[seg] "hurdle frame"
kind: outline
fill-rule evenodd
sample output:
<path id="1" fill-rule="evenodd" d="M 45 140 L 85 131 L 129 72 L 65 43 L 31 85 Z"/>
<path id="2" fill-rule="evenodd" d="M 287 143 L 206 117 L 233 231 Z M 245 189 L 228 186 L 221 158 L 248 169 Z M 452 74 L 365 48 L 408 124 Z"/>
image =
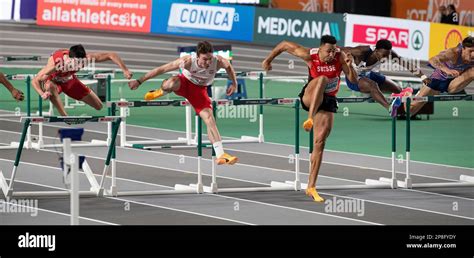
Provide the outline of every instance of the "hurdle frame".
<path id="1" fill-rule="evenodd" d="M 412 102 L 424 102 L 449 101 L 459 101 L 461 100 L 470 101 L 474 100 L 474 94 L 459 94 L 451 95 L 447 94 L 445 95 L 440 95 L 420 97 L 416 96 L 406 96 L 402 98 L 402 103 L 406 103 L 406 156 L 405 160 L 406 164 L 405 169 L 405 177 L 404 181 L 397 180 L 392 177 L 392 179 L 381 177 L 376 181 L 381 182 L 389 182 L 396 187 L 399 187 L 407 189 L 428 188 L 464 187 L 474 187 L 474 176 L 460 175 L 459 181 L 446 183 L 413 183 L 412 181 L 410 168 L 411 158 L 411 119 L 410 106 Z M 396 128 L 395 123 L 392 128 L 392 141 L 396 143 L 395 136 L 396 138 L 395 132 Z M 395 161 L 394 154 L 392 154 L 392 170 L 395 170 Z"/>
<path id="2" fill-rule="evenodd" d="M 104 196 L 104 188 L 105 178 L 112 164 L 112 171 L 115 171 L 115 146 L 116 138 L 121 121 L 121 117 L 103 116 L 71 116 L 67 117 L 53 116 L 46 116 L 42 117 L 22 117 L 23 122 L 23 128 L 12 171 L 9 184 L 6 179 L 2 171 L 0 169 L 0 191 L 7 200 L 13 197 L 20 197 L 63 196 L 69 195 L 69 191 L 29 191 L 15 192 L 14 187 L 17 171 L 19 166 L 24 144 L 27 136 L 28 129 L 32 123 L 46 122 L 50 123 L 65 122 L 74 122 L 78 124 L 89 122 L 106 122 L 113 123 L 112 138 L 109 146 L 108 147 L 107 157 L 105 161 L 100 183 L 98 183 L 91 169 L 86 160 L 84 162 L 83 169 L 91 187 L 90 191 L 79 191 L 80 196 Z M 72 143 L 68 146 L 72 147 Z"/>

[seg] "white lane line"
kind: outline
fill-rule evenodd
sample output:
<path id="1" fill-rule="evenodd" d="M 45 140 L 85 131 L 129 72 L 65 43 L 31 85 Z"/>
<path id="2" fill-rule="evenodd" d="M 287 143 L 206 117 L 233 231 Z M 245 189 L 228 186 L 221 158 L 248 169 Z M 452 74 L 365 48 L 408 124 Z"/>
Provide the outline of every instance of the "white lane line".
<path id="1" fill-rule="evenodd" d="M 349 220 L 369 224 L 378 225 L 382 225 L 382 224 L 361 220 L 350 218 L 343 217 L 335 215 L 301 209 L 285 206 L 276 205 L 274 204 L 257 201 L 228 196 L 216 194 L 211 194 L 207 193 L 205 194 L 221 198 L 245 201 L 263 205 L 268 206 L 277 207 L 279 208 L 315 214 L 327 216 L 334 217 L 345 220 Z M 132 182 L 160 187 L 174 189 L 174 187 L 151 183 L 122 178 L 118 178 L 116 179 Z M 38 166 L 46 168 L 50 168 L 57 169 L 57 168 L 45 165 L 24 162 L 22 163 L 27 164 L 33 166 Z M 263 185 L 268 185 L 266 184 L 260 183 L 249 181 L 247 181 L 251 183 Z M 184 172 L 184 170 L 175 170 L 179 172 Z M 192 172 L 186 172 L 184 173 L 197 174 Z M 134 165 L 139 165 L 141 164 L 131 163 Z M 54 188 L 61 189 L 63 188 L 51 187 Z M 48 186 L 37 184 L 43 186 L 48 187 Z M 155 168 L 157 167 L 151 166 L 149 166 Z M 106 198 L 112 198 L 111 196 Z M 5 160 L 3 159 L 0 158 L 0 160 Z M 34 184 L 36 183 L 31 183 Z M 247 222 L 242 222 L 245 223 Z"/>
<path id="2" fill-rule="evenodd" d="M 189 211 L 176 209 L 168 207 L 155 205 L 151 205 L 146 203 L 142 203 L 136 202 L 136 203 L 148 206 L 152 206 L 169 210 L 177 211 L 185 213 L 207 217 L 224 220 L 228 221 L 242 224 L 247 225 L 254 225 L 249 223 L 220 217 L 193 212 Z M 27 181 L 18 180 L 15 182 L 20 182 L 22 183 L 35 185 L 47 188 L 49 188 L 66 191 L 68 189 L 41 184 Z M 92 219 L 88 218 L 84 218 L 93 221 L 101 222 L 106 224 L 115 225 L 119 225 L 107 222 Z M 120 198 L 112 197 L 105 197 L 103 198 L 120 200 Z M 128 201 L 130 200 L 126 200 L 124 201 Z M 36 164 L 31 164 L 34 165 Z M 132 202 L 134 201 L 129 201 Z"/>
<path id="3" fill-rule="evenodd" d="M 394 204 L 386 203 L 375 201 L 365 199 L 348 197 L 349 196 L 343 196 L 332 194 L 326 192 L 323 194 L 326 194 L 332 196 L 336 196 L 348 198 L 364 200 L 365 201 L 384 205 L 388 206 L 392 206 L 402 208 L 420 211 L 448 216 L 463 218 L 474 220 L 474 218 L 465 217 L 463 216 L 446 213 L 429 210 L 418 208 L 416 208 Z M 149 165 L 145 165 L 136 163 L 121 161 L 116 161 L 119 162 L 140 166 L 143 166 L 156 168 L 169 170 L 188 173 L 194 174 L 198 174 L 194 172 L 193 172 L 175 169 L 172 169 L 155 166 Z M 225 178 L 238 181 L 242 181 L 266 186 L 270 186 L 270 184 L 259 182 L 247 180 L 242 180 L 231 178 L 223 177 L 221 178 Z M 95 158 L 100 160 L 104 160 L 103 158 L 97 157 L 93 157 L 91 158 Z M 56 152 L 54 151 L 48 151 L 51 152 Z"/>

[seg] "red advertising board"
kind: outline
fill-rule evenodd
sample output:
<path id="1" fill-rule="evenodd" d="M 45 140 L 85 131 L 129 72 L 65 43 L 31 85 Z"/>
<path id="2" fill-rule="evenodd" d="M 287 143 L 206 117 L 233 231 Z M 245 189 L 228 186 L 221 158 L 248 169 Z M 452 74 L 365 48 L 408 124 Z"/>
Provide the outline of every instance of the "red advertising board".
<path id="1" fill-rule="evenodd" d="M 37 15 L 37 25 L 68 27 L 91 29 L 136 32 L 150 32 L 152 4 L 152 0 L 38 0 Z"/>

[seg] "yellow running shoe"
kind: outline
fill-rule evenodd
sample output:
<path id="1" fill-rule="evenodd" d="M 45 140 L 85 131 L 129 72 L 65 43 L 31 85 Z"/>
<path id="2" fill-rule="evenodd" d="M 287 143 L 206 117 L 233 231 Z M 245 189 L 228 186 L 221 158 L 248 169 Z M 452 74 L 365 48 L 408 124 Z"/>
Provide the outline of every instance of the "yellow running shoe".
<path id="1" fill-rule="evenodd" d="M 312 197 L 315 202 L 321 202 L 321 203 L 325 201 L 325 199 L 320 196 L 317 192 L 315 188 L 315 187 L 311 188 L 307 188 L 305 192 L 306 192 L 306 195 Z"/>
<path id="2" fill-rule="evenodd" d="M 305 131 L 310 132 L 313 127 L 313 119 L 310 118 L 308 119 L 303 123 L 303 127 Z"/>
<path id="3" fill-rule="evenodd" d="M 235 156 L 230 155 L 226 153 L 225 153 L 216 159 L 217 166 L 218 165 L 224 165 L 222 164 L 232 165 L 238 162 L 238 158 Z"/>
<path id="4" fill-rule="evenodd" d="M 162 89 L 161 88 L 159 89 L 149 91 L 145 94 L 144 98 L 146 101 L 150 101 L 160 97 L 164 95 L 164 93 Z"/>

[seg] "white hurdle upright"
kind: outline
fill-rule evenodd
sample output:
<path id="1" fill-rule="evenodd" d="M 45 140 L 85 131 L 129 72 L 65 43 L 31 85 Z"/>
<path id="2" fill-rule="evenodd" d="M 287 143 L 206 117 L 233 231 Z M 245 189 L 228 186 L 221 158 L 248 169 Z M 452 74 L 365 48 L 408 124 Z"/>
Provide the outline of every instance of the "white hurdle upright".
<path id="1" fill-rule="evenodd" d="M 71 143 L 71 139 L 66 137 L 63 141 L 63 163 L 64 165 L 63 170 L 65 174 L 65 182 L 67 186 L 70 176 L 70 187 L 68 187 L 70 190 L 70 208 L 71 212 L 70 225 L 79 225 L 79 211 L 80 213 L 79 205 L 80 207 L 79 198 L 79 191 L 80 187 L 79 176 L 79 156 L 72 152 Z"/>

